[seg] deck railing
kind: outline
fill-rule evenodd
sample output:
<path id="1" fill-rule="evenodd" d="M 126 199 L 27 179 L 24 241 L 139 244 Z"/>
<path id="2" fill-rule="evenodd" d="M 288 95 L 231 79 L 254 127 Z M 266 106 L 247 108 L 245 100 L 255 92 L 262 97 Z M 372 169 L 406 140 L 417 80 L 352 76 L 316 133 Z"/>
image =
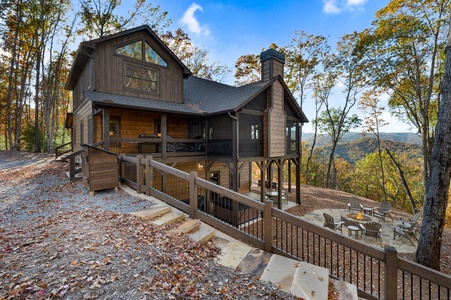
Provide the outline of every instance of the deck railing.
<path id="1" fill-rule="evenodd" d="M 261 249 L 303 261 L 329 269 L 331 277 L 346 281 L 357 286 L 359 296 L 370 299 L 451 299 L 451 276 L 439 272 L 405 259 L 398 257 L 396 249 L 390 245 L 382 249 L 360 243 L 336 232 L 320 227 L 273 207 L 272 200 L 262 203 L 198 177 L 196 172 L 186 173 L 158 162 L 149 157 L 140 156 L 134 157 L 121 156 L 122 170 L 128 163 L 128 168 L 134 167 L 135 176 L 122 176 L 122 180 L 140 193 L 154 196 L 189 214 L 191 218 L 197 218 L 223 232 Z"/>
<path id="2" fill-rule="evenodd" d="M 72 142 L 71 142 L 55 147 L 55 159 L 59 158 L 58 157 L 71 152 L 73 151 L 72 144 Z"/>

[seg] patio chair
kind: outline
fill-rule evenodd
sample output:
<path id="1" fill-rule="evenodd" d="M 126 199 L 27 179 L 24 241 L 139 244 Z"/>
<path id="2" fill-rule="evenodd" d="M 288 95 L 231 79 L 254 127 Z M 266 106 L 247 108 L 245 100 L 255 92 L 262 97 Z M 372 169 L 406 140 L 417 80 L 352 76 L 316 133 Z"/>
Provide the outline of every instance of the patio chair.
<path id="1" fill-rule="evenodd" d="M 363 210 L 363 206 L 364 205 L 360 204 L 360 199 L 358 198 L 351 198 L 350 202 L 348 203 L 348 207 L 349 211 L 353 210 L 357 211 L 361 211 Z"/>
<path id="2" fill-rule="evenodd" d="M 332 216 L 326 213 L 323 213 L 324 219 L 325 219 L 323 227 L 327 227 L 333 230 L 339 229 L 342 234 L 342 225 L 345 223 L 341 221 L 337 222 L 336 222 Z"/>
<path id="3" fill-rule="evenodd" d="M 385 218 L 387 215 L 394 221 L 391 215 L 391 203 L 387 201 L 382 201 L 380 204 L 380 206 L 373 209 L 373 216 L 383 219 L 384 223 L 385 222 Z"/>
<path id="4" fill-rule="evenodd" d="M 369 237 L 373 237 L 377 239 L 375 240 L 379 239 L 381 247 L 382 247 L 381 232 L 382 234 L 381 224 L 377 222 L 369 222 L 364 225 L 363 224 L 359 224 L 362 230 L 362 234 L 364 237 L 365 242 L 367 242 L 366 238 Z"/>
<path id="5" fill-rule="evenodd" d="M 407 228 L 399 227 L 395 227 L 393 228 L 394 238 L 395 241 L 396 236 L 404 237 L 409 240 L 412 244 L 414 247 L 415 245 L 412 239 L 410 238 L 413 237 L 418 243 L 418 239 L 415 234 L 417 230 L 416 227 L 416 223 Z"/>
<path id="6" fill-rule="evenodd" d="M 413 225 L 414 225 L 415 227 L 418 222 L 421 215 L 421 212 L 417 212 L 413 217 L 413 218 L 406 220 L 400 220 L 400 222 L 399 227 L 408 228 Z"/>

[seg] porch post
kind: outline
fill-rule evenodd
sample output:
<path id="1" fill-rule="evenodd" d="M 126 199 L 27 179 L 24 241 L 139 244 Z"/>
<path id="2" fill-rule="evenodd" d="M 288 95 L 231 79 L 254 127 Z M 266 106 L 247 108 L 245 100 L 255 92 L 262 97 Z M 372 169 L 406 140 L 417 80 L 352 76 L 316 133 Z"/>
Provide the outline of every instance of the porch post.
<path id="1" fill-rule="evenodd" d="M 110 149 L 110 138 L 109 134 L 110 130 L 110 114 L 108 109 L 103 109 L 103 119 L 102 128 L 103 138 L 102 136 L 103 142 L 103 149 L 109 151 Z"/>
<path id="2" fill-rule="evenodd" d="M 162 142 L 161 144 L 162 146 L 162 157 L 163 159 L 167 158 L 167 116 L 166 114 L 162 114 L 161 117 L 161 122 L 160 126 Z"/>
<path id="3" fill-rule="evenodd" d="M 301 204 L 301 193 L 300 195 L 301 189 L 301 161 L 302 159 L 300 155 L 297 159 L 296 166 L 296 202 L 297 204 Z"/>

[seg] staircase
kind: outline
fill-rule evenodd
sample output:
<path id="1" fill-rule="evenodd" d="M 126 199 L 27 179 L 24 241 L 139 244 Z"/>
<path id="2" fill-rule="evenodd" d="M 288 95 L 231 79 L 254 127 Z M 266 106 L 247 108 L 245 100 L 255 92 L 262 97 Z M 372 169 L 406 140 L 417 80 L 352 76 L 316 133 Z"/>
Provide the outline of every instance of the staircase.
<path id="1" fill-rule="evenodd" d="M 322 299 L 326 300 L 328 296 L 329 280 L 331 280 L 339 293 L 339 299 L 358 299 L 356 287 L 347 283 L 335 280 L 329 278 L 329 270 L 324 268 L 266 252 L 243 243 L 197 220 L 188 219 L 188 215 L 175 209 L 156 198 L 137 193 L 133 190 L 123 186 L 124 190 L 136 197 L 150 199 L 155 204 L 148 209 L 131 213 L 133 215 L 152 222 L 156 226 L 163 226 L 178 223 L 178 225 L 166 233 L 171 234 L 188 234 L 191 239 L 199 243 L 203 243 L 212 240 L 222 253 L 218 256 L 218 263 L 224 266 L 239 270 L 243 273 L 252 275 L 261 280 L 270 282 L 285 291 L 303 299 Z"/>

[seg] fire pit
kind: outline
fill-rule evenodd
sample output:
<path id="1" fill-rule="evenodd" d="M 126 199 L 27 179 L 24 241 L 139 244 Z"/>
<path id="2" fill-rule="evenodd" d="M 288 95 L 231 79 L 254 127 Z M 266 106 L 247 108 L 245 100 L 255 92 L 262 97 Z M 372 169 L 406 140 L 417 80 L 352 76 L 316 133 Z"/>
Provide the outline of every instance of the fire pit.
<path id="1" fill-rule="evenodd" d="M 361 223 L 365 223 L 373 220 L 372 219 L 372 218 L 359 212 L 357 213 L 348 213 L 341 216 L 341 219 L 345 224 L 347 226 L 351 225 L 359 227 L 360 222 Z"/>

